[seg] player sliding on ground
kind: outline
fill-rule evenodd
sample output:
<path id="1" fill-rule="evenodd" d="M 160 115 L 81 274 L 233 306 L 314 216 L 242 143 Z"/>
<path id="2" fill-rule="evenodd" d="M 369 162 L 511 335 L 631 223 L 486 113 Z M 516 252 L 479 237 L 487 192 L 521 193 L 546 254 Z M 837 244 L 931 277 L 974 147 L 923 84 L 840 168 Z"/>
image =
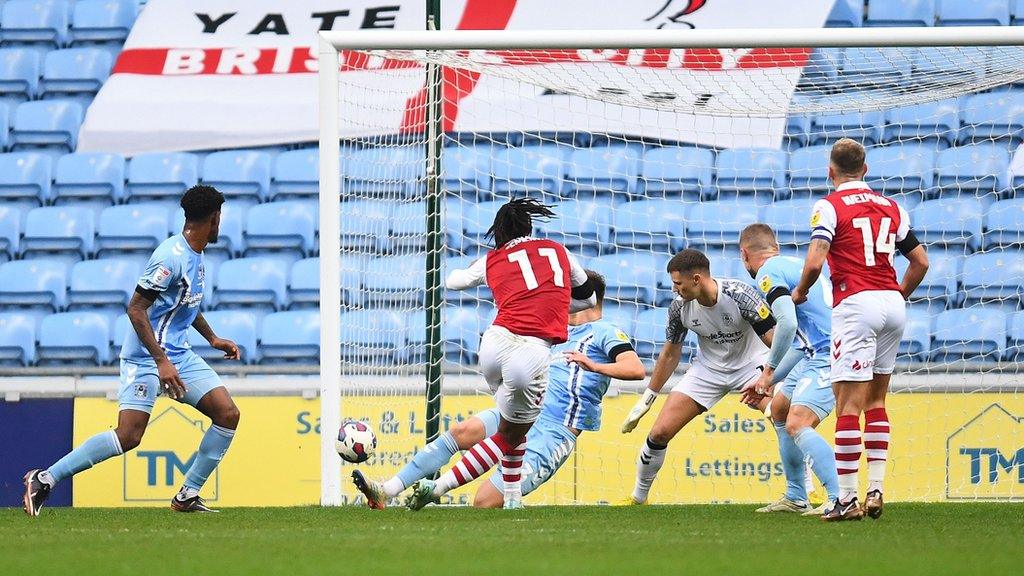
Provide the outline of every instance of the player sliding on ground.
<path id="1" fill-rule="evenodd" d="M 865 513 L 875 519 L 883 513 L 883 487 L 890 435 L 890 424 L 885 408 L 885 401 L 906 319 L 906 301 L 924 278 L 928 267 L 927 253 L 912 233 L 907 212 L 893 201 L 871 190 L 863 180 L 867 170 L 863 145 L 844 137 L 831 149 L 829 174 L 836 190 L 814 205 L 811 220 L 811 241 L 799 285 L 792 291 L 792 300 L 799 306 L 806 302 L 827 258 L 832 276 L 834 308 L 832 313 L 831 374 L 837 409 L 835 448 L 840 490 L 839 498 L 823 518 L 830 521 L 862 519 Z M 867 453 L 869 484 L 863 509 L 858 504 L 858 471 L 862 448 L 860 417 L 862 411 L 865 417 L 863 443 Z M 909 266 L 901 284 L 897 282 L 892 260 L 896 250 L 908 258 Z"/>
<path id="2" fill-rule="evenodd" d="M 522 493 L 526 496 L 551 478 L 574 451 L 577 439 L 583 431 L 595 431 L 600 428 L 601 402 L 612 378 L 624 380 L 642 380 L 645 375 L 644 367 L 625 333 L 601 318 L 606 281 L 598 273 L 588 270 L 587 275 L 595 290 L 597 306 L 570 315 L 568 341 L 553 348 L 548 371 L 549 385 L 539 418 L 528 434 L 522 473 Z M 498 409 L 489 409 L 457 424 L 426 446 L 392 478 L 382 483 L 367 480 L 358 470 L 353 473 L 353 480 L 371 508 L 383 509 L 388 499 L 396 496 L 417 481 L 435 475 L 459 450 L 466 450 L 496 432 L 500 416 Z M 491 475 L 490 481 L 480 485 L 473 506 L 484 508 L 502 507 L 504 498 L 502 474 L 500 470 Z"/>
<path id="3" fill-rule="evenodd" d="M 146 429 L 157 395 L 162 393 L 175 400 L 192 405 L 214 422 L 203 437 L 180 490 L 171 500 L 171 509 L 183 512 L 210 512 L 198 493 L 229 448 L 241 415 L 217 374 L 191 349 L 187 339 L 188 327 L 192 326 L 215 348 L 224 352 L 226 359 L 240 359 L 239 350 L 233 342 L 217 337 L 199 310 L 204 295 L 205 277 L 203 249 L 218 240 L 223 194 L 210 186 L 194 186 L 185 193 L 181 201 L 185 216 L 184 230 L 160 244 L 153 253 L 127 307 L 127 314 L 134 330 L 127 333 L 120 355 L 119 415 L 116 428 L 93 436 L 45 470 L 30 470 L 25 477 L 24 510 L 36 517 L 52 488 L 59 482 L 110 458 L 138 447 Z"/>
<path id="4" fill-rule="evenodd" d="M 517 199 L 507 203 L 499 209 L 488 232 L 496 246 L 466 269 L 452 271 L 446 279 L 447 289 L 462 290 L 487 284 L 492 290 L 498 311 L 494 322 L 483 334 L 480 350 L 480 368 L 495 398 L 500 417 L 497 431 L 472 447 L 455 466 L 436 481 L 425 479 L 415 485 L 406 504 L 416 511 L 448 492 L 481 476 L 501 461 L 504 483 L 504 508 L 511 509 L 521 508 L 521 468 L 526 449 L 526 435 L 539 415 L 548 381 L 547 375 L 551 346 L 567 341 L 566 323 L 569 313 L 593 307 L 596 303 L 595 291 L 584 270 L 562 245 L 550 240 L 532 238 L 533 220 L 554 217 L 550 207 L 531 199 Z"/>
<path id="5" fill-rule="evenodd" d="M 834 401 L 829 374 L 829 352 L 832 292 L 827 278 L 823 276 L 811 287 L 808 302 L 798 307 L 794 305 L 790 293 L 799 280 L 803 264 L 801 259 L 780 255 L 778 242 L 772 229 L 764 224 L 752 224 L 741 232 L 739 246 L 744 266 L 764 295 L 776 320 L 768 362 L 760 378 L 744 387 L 758 395 L 772 395 L 770 407 L 772 421 L 779 440 L 780 456 L 787 482 L 786 492 L 781 499 L 757 510 L 761 512 L 801 512 L 807 515 L 822 515 L 838 496 L 838 480 L 833 449 L 814 428 L 832 411 Z M 805 456 L 828 495 L 828 500 L 817 508 L 810 507 L 806 481 Z M 772 396 L 773 381 L 777 372 L 788 374 Z"/>
<path id="6" fill-rule="evenodd" d="M 686 249 L 675 255 L 668 263 L 667 270 L 677 296 L 670 305 L 665 343 L 659 355 L 648 386 L 623 423 L 622 432 L 627 433 L 634 429 L 679 364 L 683 341 L 689 329 L 698 335 L 698 353 L 692 365 L 672 389 L 654 424 L 638 457 L 636 484 L 628 502 L 635 504 L 646 504 L 652 484 L 665 459 L 667 445 L 678 432 L 698 415 L 711 408 L 730 391 L 738 391 L 745 385 L 758 379 L 768 358 L 772 330 L 776 323 L 768 304 L 753 287 L 739 280 L 712 278 L 708 258 L 696 249 Z M 764 401 L 764 396 L 750 401 Z"/>

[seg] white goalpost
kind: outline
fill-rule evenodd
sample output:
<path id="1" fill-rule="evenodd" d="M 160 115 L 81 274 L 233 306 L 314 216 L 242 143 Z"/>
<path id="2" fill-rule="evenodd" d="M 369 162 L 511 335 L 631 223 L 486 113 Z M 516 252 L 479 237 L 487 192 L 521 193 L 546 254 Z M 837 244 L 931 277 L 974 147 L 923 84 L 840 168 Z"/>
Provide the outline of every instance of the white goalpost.
<path id="1" fill-rule="evenodd" d="M 920 487 L 895 489 L 901 499 L 1024 498 L 1024 489 L 973 481 L 972 445 L 954 446 L 974 417 L 996 403 L 1007 413 L 1024 416 L 1012 332 L 1024 305 L 1007 278 L 1024 270 L 1024 237 L 991 236 L 992 215 L 1017 209 L 1024 223 L 1024 174 L 1013 175 L 1009 161 L 1024 134 L 1024 99 L 1018 114 L 1006 101 L 1024 81 L 1024 27 L 931 27 L 927 28 L 319 32 L 319 161 L 321 506 L 335 506 L 352 501 L 333 442 L 343 417 L 370 420 L 379 439 L 379 457 L 368 464 L 375 474 L 390 474 L 420 448 L 431 425 L 445 426 L 488 406 L 473 349 L 494 312 L 486 290 L 434 302 L 445 267 L 464 264 L 485 249 L 483 236 L 498 205 L 512 197 L 531 195 L 557 207 L 558 220 L 538 226 L 538 233 L 561 241 L 609 280 L 604 316 L 626 329 L 649 365 L 661 344 L 669 289 L 663 276 L 664 262 L 683 245 L 707 251 L 714 275 L 745 277 L 734 241 L 745 224 L 767 220 L 778 232 L 786 254 L 799 255 L 808 241 L 809 202 L 828 191 L 821 151 L 842 134 L 862 140 L 868 148 L 869 185 L 908 204 L 916 230 L 935 255 L 929 279 L 911 302 L 912 319 L 893 386 L 907 431 L 927 438 L 894 451 L 898 469 L 928 477 Z M 681 494 L 676 501 L 736 501 L 763 496 L 775 481 L 773 437 L 718 432 L 722 425 L 713 419 L 669 465 L 663 484 Z M 539 498 L 550 503 L 610 501 L 632 478 L 633 457 L 642 437 L 601 431 L 580 442 L 579 453 Z M 976 342 L 956 327 L 1002 321 L 1004 333 Z M 632 399 L 608 398 L 603 428 L 613 430 Z M 955 388 L 970 400 L 946 430 L 937 422 L 959 398 L 942 391 Z M 732 407 L 709 415 L 729 423 L 757 419 Z M 439 411 L 440 371 L 443 366 L 445 397 L 459 399 L 449 411 Z M 610 396 L 637 390 L 617 382 Z M 998 422 L 984 433 L 1001 442 Z M 940 447 L 958 456 L 941 464 Z M 434 366 L 432 350 L 444 356 L 442 366 Z"/>

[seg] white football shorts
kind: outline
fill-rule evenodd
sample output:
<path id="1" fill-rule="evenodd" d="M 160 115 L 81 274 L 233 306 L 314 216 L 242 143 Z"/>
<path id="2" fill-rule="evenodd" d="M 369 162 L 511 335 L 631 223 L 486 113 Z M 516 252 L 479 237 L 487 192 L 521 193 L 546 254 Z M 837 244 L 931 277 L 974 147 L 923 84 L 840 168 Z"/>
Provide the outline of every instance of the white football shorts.
<path id="1" fill-rule="evenodd" d="M 901 293 L 891 290 L 862 291 L 843 299 L 832 311 L 831 382 L 862 382 L 871 380 L 874 374 L 891 374 L 895 368 L 896 358 L 906 319 L 906 304 Z"/>
<path id="2" fill-rule="evenodd" d="M 502 327 L 492 325 L 483 334 L 480 351 L 480 366 L 486 381 L 495 397 L 497 406 L 503 418 L 512 423 L 532 423 L 538 419 L 548 382 L 548 373 L 550 354 L 550 344 L 543 339 L 517 335 Z"/>

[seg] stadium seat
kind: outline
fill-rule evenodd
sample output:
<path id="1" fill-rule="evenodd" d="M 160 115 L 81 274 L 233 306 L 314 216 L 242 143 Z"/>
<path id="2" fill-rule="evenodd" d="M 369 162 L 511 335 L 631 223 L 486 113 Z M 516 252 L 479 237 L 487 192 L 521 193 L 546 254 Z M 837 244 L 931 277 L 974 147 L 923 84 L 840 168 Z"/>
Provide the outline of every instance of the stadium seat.
<path id="1" fill-rule="evenodd" d="M 16 153 L 0 154 L 0 199 L 7 201 L 18 201 L 37 206 L 48 201 L 51 194 L 51 180 L 52 162 L 50 158 L 44 154 L 29 152 L 14 152 Z"/>
<path id="2" fill-rule="evenodd" d="M 494 146 L 490 144 L 478 144 L 446 148 L 442 156 L 442 186 L 447 192 L 476 198 L 481 200 L 486 199 L 490 196 L 491 188 L 491 157 L 495 150 Z"/>
<path id="3" fill-rule="evenodd" d="M 1013 246 L 1019 248 L 1024 247 L 1024 198 L 998 201 L 989 206 L 985 219 L 985 231 L 983 239 L 983 249 L 988 250 L 994 248 Z"/>
<path id="4" fill-rule="evenodd" d="M 23 257 L 48 257 L 59 254 L 73 255 L 74 259 L 86 259 L 94 252 L 95 221 L 93 213 L 88 209 L 66 206 L 33 208 L 27 215 L 24 236 L 21 243 L 21 252 Z"/>
<path id="5" fill-rule="evenodd" d="M 644 153 L 639 184 L 639 193 L 647 198 L 658 197 L 679 197 L 689 200 L 698 200 L 703 194 L 712 192 L 715 164 L 715 152 L 705 148 L 671 146 L 651 149 Z"/>
<path id="6" fill-rule="evenodd" d="M 426 269 L 426 260 L 424 255 L 404 254 L 406 255 L 380 257 L 371 259 L 367 264 L 362 279 L 362 298 L 364 305 L 376 305 L 397 306 L 402 305 L 417 306 L 422 304 L 424 296 L 424 281 L 423 274 Z"/>
<path id="7" fill-rule="evenodd" d="M 318 307 L 320 300 L 320 266 L 319 257 L 301 259 L 292 265 L 289 275 L 288 292 L 291 309 Z M 366 266 L 365 259 L 347 255 L 342 258 L 342 265 L 340 287 L 342 304 L 357 306 L 361 301 L 360 290 L 363 272 Z"/>
<path id="8" fill-rule="evenodd" d="M 122 311 L 129 301 L 139 280 L 142 271 L 137 263 L 128 259 L 110 258 L 78 262 L 71 268 L 70 281 L 70 288 L 67 295 L 69 310 L 96 307 L 119 307 Z"/>
<path id="9" fill-rule="evenodd" d="M 911 304 L 916 304 L 923 308 L 937 312 L 956 305 L 959 299 L 958 282 L 962 257 L 955 255 L 957 251 L 930 250 L 929 255 L 929 269 L 923 280 L 910 299 Z M 908 266 L 908 260 L 901 255 L 895 255 L 894 264 L 897 274 L 897 279 L 901 281 Z"/>
<path id="10" fill-rule="evenodd" d="M 912 70 L 911 52 L 901 48 L 846 48 L 844 55 L 844 64 L 841 73 L 842 80 L 851 84 L 862 85 L 881 85 L 899 82 L 909 76 Z"/>
<path id="11" fill-rule="evenodd" d="M 381 363 L 395 361 L 405 349 L 405 325 L 403 313 L 388 309 L 369 309 L 345 312 L 341 313 L 341 353 L 344 361 Z"/>
<path id="12" fill-rule="evenodd" d="M 61 156 L 57 161 L 52 190 L 55 204 L 87 204 L 104 207 L 117 203 L 124 198 L 125 160 L 121 155 L 105 153 L 73 153 Z"/>
<path id="13" fill-rule="evenodd" d="M 379 252 L 385 250 L 389 244 L 388 234 L 391 229 L 391 203 L 371 200 L 349 200 L 341 203 L 340 214 L 341 244 L 342 249 L 367 250 Z"/>
<path id="14" fill-rule="evenodd" d="M 586 267 L 603 274 L 607 287 L 605 296 L 607 300 L 639 302 L 653 305 L 656 301 L 657 293 L 658 275 L 664 273 L 663 258 L 650 253 L 621 251 L 619 253 L 596 257 L 590 260 Z"/>
<path id="15" fill-rule="evenodd" d="M 112 359 L 118 358 L 119 354 L 129 330 L 133 330 L 129 319 L 126 314 L 121 314 L 115 320 L 112 326 L 110 346 Z"/>
<path id="16" fill-rule="evenodd" d="M 1011 7 L 1012 17 L 1011 24 L 1017 26 L 1024 25 L 1024 0 L 1013 0 Z"/>
<path id="17" fill-rule="evenodd" d="M 114 206 L 104 209 L 100 215 L 97 242 L 97 249 L 100 255 L 107 256 L 130 251 L 146 254 L 150 252 L 168 237 L 168 214 L 165 206 L 155 203 L 140 203 Z"/>
<path id="18" fill-rule="evenodd" d="M 788 156 L 784 151 L 764 148 L 735 148 L 724 150 L 718 154 L 716 165 L 718 191 L 741 192 L 771 191 L 785 188 Z M 707 194 L 703 198 L 710 198 Z"/>
<path id="19" fill-rule="evenodd" d="M 860 141 L 866 146 L 870 146 L 881 141 L 884 122 L 884 115 L 882 111 L 873 111 L 869 112 L 853 112 L 818 115 L 812 118 L 810 137 L 810 145 L 832 144 L 840 138 L 847 137 Z"/>
<path id="20" fill-rule="evenodd" d="M 925 26 L 929 27 L 935 25 L 935 0 L 883 0 L 869 3 L 865 22 L 865 26 L 913 26 L 920 27 Z"/>
<path id="21" fill-rule="evenodd" d="M 613 214 L 612 204 L 609 198 L 599 198 L 593 201 L 567 201 L 555 204 L 554 211 L 558 216 L 547 222 L 538 222 L 534 227 L 536 236 L 550 239 L 562 244 L 571 252 L 578 255 L 591 256 L 598 255 L 607 244 L 610 238 L 611 222 Z"/>
<path id="22" fill-rule="evenodd" d="M 110 327 L 106 316 L 93 312 L 65 312 L 46 316 L 42 320 L 39 331 L 39 344 L 37 348 L 37 365 L 67 364 L 76 365 L 103 365 L 110 363 Z"/>
<path id="23" fill-rule="evenodd" d="M 810 221 L 814 202 L 812 199 L 795 199 L 776 202 L 765 207 L 763 211 L 761 221 L 772 227 L 780 244 L 785 245 L 803 245 L 809 243 L 811 231 Z"/>
<path id="24" fill-rule="evenodd" d="M 568 165 L 567 186 L 569 193 L 579 197 L 584 194 L 605 195 L 631 195 L 636 194 L 640 160 L 640 154 L 636 148 L 624 145 L 612 145 L 578 149 L 573 152 Z"/>
<path id="25" fill-rule="evenodd" d="M 492 224 L 499 208 L 506 203 L 506 200 L 494 200 L 496 201 L 483 202 L 466 206 L 463 212 L 463 217 L 462 221 L 463 225 L 464 233 L 468 243 L 473 243 L 482 244 L 486 242 L 485 234 Z"/>
<path id="26" fill-rule="evenodd" d="M 193 326 L 188 328 L 188 339 L 193 351 L 210 364 L 252 364 L 258 362 L 260 357 L 260 351 L 257 345 L 257 317 L 250 312 L 232 310 L 212 311 L 204 313 L 204 317 L 217 336 L 233 341 L 239 348 L 241 360 L 224 360 L 224 352 L 212 347 Z"/>
<path id="27" fill-rule="evenodd" d="M 975 144 L 955 147 L 940 151 L 936 159 L 937 179 L 936 183 L 943 193 L 958 194 L 962 193 L 980 196 L 999 194 L 1009 188 L 1008 168 L 1009 162 L 1009 155 L 1005 147 L 993 144 Z"/>
<path id="28" fill-rule="evenodd" d="M 863 17 L 864 5 L 862 0 L 838 0 L 834 4 L 827 18 L 825 26 L 833 28 L 861 27 L 863 24 Z"/>
<path id="29" fill-rule="evenodd" d="M 268 257 L 254 257 L 229 260 L 220 265 L 217 275 L 217 284 L 214 293 L 214 308 L 222 309 L 243 307 L 266 310 L 279 310 L 284 308 L 287 302 L 287 289 L 288 267 L 284 261 Z"/>
<path id="30" fill-rule="evenodd" d="M 71 152 L 76 148 L 79 128 L 83 119 L 83 108 L 78 102 L 65 100 L 45 100 L 20 103 L 15 110 L 10 140 L 12 145 L 16 149 L 39 147 L 47 147 Z"/>
<path id="31" fill-rule="evenodd" d="M 633 304 L 627 303 L 622 305 L 614 304 L 608 304 L 602 307 L 602 315 L 601 319 L 626 333 L 632 342 L 634 339 L 634 328 L 637 316 L 641 310 L 647 309 Z"/>
<path id="32" fill-rule="evenodd" d="M 648 250 L 658 253 L 678 252 L 686 241 L 686 206 L 677 200 L 661 199 L 651 199 L 626 203 L 616 206 L 613 215 L 613 238 L 611 244 L 620 249 Z"/>
<path id="33" fill-rule="evenodd" d="M 390 249 L 394 251 L 405 250 L 422 251 L 426 249 L 426 209 L 426 203 L 422 201 L 398 204 L 395 208 L 391 220 L 391 229 L 389 241 Z M 463 221 L 462 215 L 464 206 L 467 202 L 464 198 L 457 196 L 449 196 L 445 200 L 442 216 L 442 232 L 445 236 L 445 244 L 448 249 L 457 252 L 461 250 L 463 237 L 462 225 Z"/>
<path id="34" fill-rule="evenodd" d="M 109 76 L 113 65 L 112 57 L 108 51 L 97 48 L 71 48 L 49 52 L 44 59 L 41 92 L 44 98 L 83 95 L 94 96 Z"/>
<path id="35" fill-rule="evenodd" d="M 899 356 L 912 361 L 927 361 L 931 348 L 931 315 L 926 311 L 910 308 L 907 312 L 907 317 L 898 351 Z"/>
<path id="36" fill-rule="evenodd" d="M 494 193 L 505 196 L 518 192 L 541 192 L 560 196 L 564 187 L 564 177 L 566 173 L 566 160 L 564 148 L 551 144 L 542 144 L 496 150 L 491 165 Z"/>
<path id="37" fill-rule="evenodd" d="M 938 101 L 888 109 L 885 114 L 886 125 L 883 131 L 882 143 L 912 140 L 927 144 L 935 142 L 945 147 L 953 145 L 957 139 L 960 125 L 959 112 L 959 101 L 955 97 Z"/>
<path id="38" fill-rule="evenodd" d="M 36 323 L 32 316 L 15 312 L 0 313 L 0 365 L 9 366 L 27 366 L 33 364 L 35 360 Z"/>
<path id="39" fill-rule="evenodd" d="M 266 200 L 270 195 L 271 156 L 264 152 L 246 150 L 214 152 L 206 156 L 203 162 L 201 179 L 204 184 L 214 186 L 230 200 L 241 199 L 251 202 L 261 202 Z"/>
<path id="40" fill-rule="evenodd" d="M 490 290 L 487 286 L 482 286 L 474 289 L 464 290 L 445 290 L 444 301 L 449 304 L 462 303 L 468 303 L 486 301 L 493 301 L 493 296 Z M 468 268 L 471 264 L 481 256 L 473 255 L 446 258 L 443 264 L 441 278 L 446 277 L 452 270 Z"/>
<path id="41" fill-rule="evenodd" d="M 67 267 L 63 262 L 38 259 L 6 262 L 0 266 L 0 306 L 43 307 L 58 311 L 63 309 L 66 303 L 67 281 Z"/>
<path id="42" fill-rule="evenodd" d="M 20 243 L 21 217 L 20 210 L 9 206 L 0 205 L 0 264 L 13 259 L 20 253 Z"/>
<path id="43" fill-rule="evenodd" d="M 315 363 L 319 362 L 320 316 L 318 310 L 297 310 L 268 314 L 263 318 L 259 332 L 260 336 L 260 347 L 258 360 L 261 364 L 288 362 Z"/>
<path id="44" fill-rule="evenodd" d="M 961 82 L 972 79 L 981 79 L 986 75 L 989 65 L 991 49 L 987 47 L 958 46 L 954 48 L 949 47 L 939 48 L 932 47 L 918 48 L 914 53 L 914 68 L 919 75 L 928 75 L 933 78 L 943 78 L 950 82 Z"/>
<path id="45" fill-rule="evenodd" d="M 971 198 L 958 198 L 954 199 L 940 199 L 925 201 L 914 208 L 911 218 L 915 234 L 921 242 L 946 248 L 967 246 L 968 253 L 980 249 L 982 241 L 982 227 L 983 207 L 979 200 Z"/>
<path id="46" fill-rule="evenodd" d="M 967 26 L 1010 25 L 1010 11 L 1009 0 L 937 0 L 938 4 L 937 9 L 938 22 L 940 26 Z"/>
<path id="47" fill-rule="evenodd" d="M 910 209 L 922 199 L 930 194 L 934 185 L 935 157 L 934 146 L 919 144 L 907 144 L 870 148 L 867 153 L 866 160 L 868 171 L 865 181 L 875 191 L 891 196 L 895 195 L 905 208 Z"/>
<path id="48" fill-rule="evenodd" d="M 43 44 L 58 48 L 67 44 L 69 23 L 71 12 L 68 3 L 63 0 L 8 0 L 4 3 L 0 17 L 3 26 L 0 30 L 0 38 L 4 45 L 29 44 Z"/>
<path id="49" fill-rule="evenodd" d="M 743 228 L 758 221 L 758 207 L 752 202 L 745 202 L 741 200 L 736 201 L 702 202 L 691 206 L 686 217 L 686 242 L 694 247 L 732 245 L 738 243 L 739 235 Z"/>
<path id="50" fill-rule="evenodd" d="M 274 160 L 271 189 L 271 198 L 275 200 L 284 199 L 316 199 L 319 191 L 319 156 L 317 148 L 309 148 L 284 152 L 276 156 Z"/>
<path id="51" fill-rule="evenodd" d="M 959 132 L 958 141 L 962 143 L 977 142 L 1008 141 L 1013 144 L 1020 142 L 1024 125 L 1024 91 L 1005 91 L 971 96 L 966 99 L 963 105 L 962 116 L 963 126 Z"/>
<path id="52" fill-rule="evenodd" d="M 930 358 L 934 362 L 948 362 L 958 360 L 980 360 L 997 361 L 1002 357 L 1006 346 L 1006 321 L 1004 313 L 999 309 L 979 308 L 946 310 L 936 317 L 933 335 L 934 339 Z"/>
<path id="53" fill-rule="evenodd" d="M 446 360 L 463 366 L 477 364 L 482 332 L 491 324 L 496 312 L 489 304 L 474 303 L 466 306 L 446 306 L 442 311 L 444 330 L 443 354 Z M 418 311 L 407 317 L 406 334 L 406 349 L 403 355 L 405 363 L 421 363 L 426 361 L 426 312 Z"/>
<path id="54" fill-rule="evenodd" d="M 637 317 L 634 330 L 634 344 L 636 352 L 648 365 L 657 358 L 666 340 L 666 328 L 668 316 L 667 303 L 665 308 L 649 309 L 640 311 Z M 697 351 L 697 339 L 694 332 L 689 331 L 685 338 L 682 349 L 681 362 L 689 363 Z"/>
<path id="55" fill-rule="evenodd" d="M 245 227 L 243 231 L 246 247 L 245 254 L 249 256 L 280 252 L 289 252 L 296 253 L 301 257 L 309 256 L 313 252 L 315 235 L 318 224 L 317 202 L 300 200 L 281 201 L 254 206 L 248 210 Z"/>
<path id="56" fill-rule="evenodd" d="M 795 194 L 803 192 L 815 195 L 821 195 L 828 192 L 831 187 L 828 177 L 830 146 L 819 145 L 797 149 L 791 153 L 789 161 L 789 187 L 791 192 Z"/>
<path id="57" fill-rule="evenodd" d="M 425 176 L 425 151 L 423 146 L 386 146 L 355 151 L 345 163 L 344 186 L 346 193 L 366 197 L 385 197 L 390 198 L 413 197 L 421 192 Z"/>
<path id="58" fill-rule="evenodd" d="M 19 48 L 2 48 L 0 52 L 0 98 L 14 105 L 18 103 L 33 99 L 38 95 L 39 81 L 41 74 L 40 58 L 38 53 L 34 50 Z"/>
<path id="59" fill-rule="evenodd" d="M 77 0 L 74 6 L 69 37 L 72 45 L 79 45 L 89 43 L 114 43 L 119 45 L 126 39 L 139 12 L 139 3 L 135 0 Z"/>
<path id="60" fill-rule="evenodd" d="M 127 191 L 131 201 L 136 201 L 159 198 L 173 198 L 176 202 L 186 190 L 198 182 L 198 159 L 196 155 L 188 153 L 145 153 L 134 156 L 128 165 L 127 181 Z"/>
<path id="61" fill-rule="evenodd" d="M 1024 282 L 1024 253 L 1014 251 L 981 253 L 969 255 L 964 262 L 962 274 L 962 306 L 967 307 L 977 303 L 997 304 L 1007 309 L 1014 309 L 1019 307 L 1023 296 L 1022 289 Z"/>
<path id="62" fill-rule="evenodd" d="M 1024 312 L 1018 312 L 1008 316 L 1007 325 L 1008 346 L 1003 359 L 1007 361 L 1018 362 L 1024 361 Z"/>
<path id="63" fill-rule="evenodd" d="M 836 86 L 842 66 L 845 52 L 840 48 L 817 48 L 812 50 L 804 67 L 801 82 L 802 87 L 827 90 Z M 787 125 L 787 135 L 802 137 L 802 145 L 806 145 L 806 140 L 810 130 L 810 116 L 804 115 L 790 116 Z M 800 104 L 800 98 L 794 98 L 793 104 Z"/>

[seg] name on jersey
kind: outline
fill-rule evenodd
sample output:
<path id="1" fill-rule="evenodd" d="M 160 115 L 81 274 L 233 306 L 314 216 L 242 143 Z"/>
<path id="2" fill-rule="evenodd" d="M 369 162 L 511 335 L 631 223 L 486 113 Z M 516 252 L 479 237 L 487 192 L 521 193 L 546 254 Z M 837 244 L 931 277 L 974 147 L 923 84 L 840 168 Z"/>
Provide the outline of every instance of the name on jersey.
<path id="1" fill-rule="evenodd" d="M 890 200 L 877 194 L 871 193 L 860 193 L 844 196 L 841 198 L 844 204 L 848 206 L 865 203 L 873 203 L 884 206 L 891 206 L 892 204 Z"/>

